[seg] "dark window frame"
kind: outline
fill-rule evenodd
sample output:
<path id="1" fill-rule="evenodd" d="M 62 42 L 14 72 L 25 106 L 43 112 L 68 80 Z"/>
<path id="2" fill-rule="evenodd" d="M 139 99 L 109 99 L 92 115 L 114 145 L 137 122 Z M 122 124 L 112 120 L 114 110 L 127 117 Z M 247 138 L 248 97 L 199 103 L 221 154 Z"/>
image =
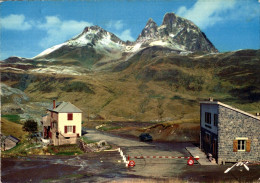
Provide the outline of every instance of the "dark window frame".
<path id="1" fill-rule="evenodd" d="M 207 112 L 205 112 L 205 122 L 206 124 L 210 124 L 211 126 L 211 113 Z"/>
<path id="2" fill-rule="evenodd" d="M 238 151 L 246 151 L 246 141 L 248 140 L 238 140 Z"/>
<path id="3" fill-rule="evenodd" d="M 218 122 L 218 115 L 216 114 L 214 114 L 214 126 L 218 127 L 217 126 Z"/>

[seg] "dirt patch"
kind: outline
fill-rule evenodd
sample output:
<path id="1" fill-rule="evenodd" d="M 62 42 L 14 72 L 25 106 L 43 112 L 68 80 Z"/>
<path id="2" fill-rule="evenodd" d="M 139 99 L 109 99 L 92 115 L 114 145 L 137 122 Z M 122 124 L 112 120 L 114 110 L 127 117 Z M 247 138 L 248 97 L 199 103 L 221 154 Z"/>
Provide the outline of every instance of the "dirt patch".
<path id="1" fill-rule="evenodd" d="M 144 123 L 134 122 L 112 122 L 110 123 L 105 123 L 107 129 L 111 129 L 113 130 L 108 130 L 109 133 L 116 134 L 124 137 L 133 138 L 138 138 L 139 135 L 144 132 L 148 133 L 152 136 L 154 141 L 164 141 L 168 142 L 172 141 L 179 142 L 195 142 L 195 143 L 199 142 L 200 127 L 199 123 L 189 123 L 189 122 L 173 124 L 170 125 L 161 123 L 161 124 Z M 119 127 L 115 129 L 112 128 L 115 127 Z"/>
<path id="2" fill-rule="evenodd" d="M 174 124 L 165 126 L 162 124 L 155 125 L 144 130 L 144 132 L 150 133 L 153 137 L 154 140 L 161 141 L 167 141 L 186 142 L 199 142 L 200 126 L 199 124 L 195 123 L 181 123 L 179 124 Z"/>

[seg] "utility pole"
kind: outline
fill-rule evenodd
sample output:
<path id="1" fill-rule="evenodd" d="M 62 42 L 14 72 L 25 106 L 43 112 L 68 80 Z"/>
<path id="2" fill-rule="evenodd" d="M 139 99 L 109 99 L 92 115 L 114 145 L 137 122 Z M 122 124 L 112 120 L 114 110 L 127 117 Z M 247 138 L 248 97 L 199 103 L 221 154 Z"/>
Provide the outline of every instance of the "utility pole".
<path id="1" fill-rule="evenodd" d="M 89 116 L 89 106 L 88 108 L 88 118 L 87 116 L 88 120 L 88 124 L 89 123 L 89 119 L 90 121 Z"/>

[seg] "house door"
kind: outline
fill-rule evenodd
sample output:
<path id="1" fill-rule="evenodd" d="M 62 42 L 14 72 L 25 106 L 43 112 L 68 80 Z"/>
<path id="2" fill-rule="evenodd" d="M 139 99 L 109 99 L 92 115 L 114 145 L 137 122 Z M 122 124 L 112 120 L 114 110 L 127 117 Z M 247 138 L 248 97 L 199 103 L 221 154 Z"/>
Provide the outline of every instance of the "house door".
<path id="1" fill-rule="evenodd" d="M 47 138 L 47 130 L 45 126 L 44 129 L 44 138 Z"/>
<path id="2" fill-rule="evenodd" d="M 213 139 L 213 145 L 212 143 L 213 147 L 212 151 L 213 150 L 212 154 L 214 158 L 215 157 L 217 156 L 217 143 L 216 139 Z"/>

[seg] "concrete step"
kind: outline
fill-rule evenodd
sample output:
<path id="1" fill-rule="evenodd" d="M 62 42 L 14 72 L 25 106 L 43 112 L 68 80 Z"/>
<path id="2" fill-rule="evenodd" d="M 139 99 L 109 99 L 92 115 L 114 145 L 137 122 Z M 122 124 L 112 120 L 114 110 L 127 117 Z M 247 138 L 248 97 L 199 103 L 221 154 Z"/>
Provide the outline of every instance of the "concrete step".
<path id="1" fill-rule="evenodd" d="M 201 149 L 195 146 L 191 147 L 186 147 L 186 149 L 193 157 L 198 156 L 199 156 L 198 164 L 199 163 L 201 165 L 216 165 L 218 164 L 214 162 L 210 162 L 207 157 L 205 153 L 201 151 Z"/>

